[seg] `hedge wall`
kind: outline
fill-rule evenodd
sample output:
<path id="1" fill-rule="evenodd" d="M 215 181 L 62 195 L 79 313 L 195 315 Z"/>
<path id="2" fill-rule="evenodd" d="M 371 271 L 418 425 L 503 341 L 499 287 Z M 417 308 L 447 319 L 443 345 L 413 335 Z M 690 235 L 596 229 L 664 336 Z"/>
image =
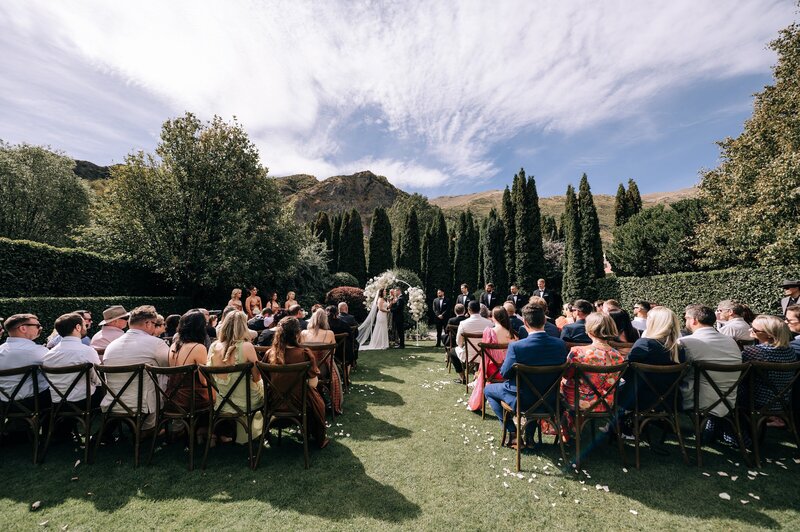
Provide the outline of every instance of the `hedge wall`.
<path id="1" fill-rule="evenodd" d="M 175 292 L 161 277 L 131 262 L 109 258 L 84 250 L 60 248 L 34 242 L 0 238 L 0 297 L 22 297 L 105 296 L 112 294 L 163 296 L 171 295 Z"/>
<path id="2" fill-rule="evenodd" d="M 98 328 L 97 324 L 102 320 L 102 311 L 112 305 L 123 305 L 128 311 L 143 304 L 151 304 L 155 306 L 158 312 L 165 316 L 175 313 L 182 314 L 191 307 L 191 299 L 187 297 L 142 297 L 121 296 L 117 297 L 77 297 L 59 298 L 43 297 L 21 298 L 0 298 L 0 316 L 6 318 L 12 314 L 23 313 L 31 313 L 36 314 L 43 326 L 43 338 L 52 331 L 56 318 L 63 314 L 80 309 L 91 310 L 94 324 L 89 334 L 94 334 Z"/>
<path id="3" fill-rule="evenodd" d="M 797 279 L 800 275 L 800 265 L 792 267 L 784 267 L 749 269 L 732 269 L 692 273 L 681 273 L 660 275 L 649 277 L 617 277 L 611 276 L 598 280 L 598 291 L 600 299 L 616 298 L 630 312 L 636 300 L 645 300 L 667 306 L 679 313 L 689 304 L 698 303 L 714 307 L 720 301 L 727 299 L 737 299 L 749 305 L 755 314 L 764 313 L 777 314 L 780 308 L 779 302 L 783 292 L 779 285 L 785 279 Z"/>

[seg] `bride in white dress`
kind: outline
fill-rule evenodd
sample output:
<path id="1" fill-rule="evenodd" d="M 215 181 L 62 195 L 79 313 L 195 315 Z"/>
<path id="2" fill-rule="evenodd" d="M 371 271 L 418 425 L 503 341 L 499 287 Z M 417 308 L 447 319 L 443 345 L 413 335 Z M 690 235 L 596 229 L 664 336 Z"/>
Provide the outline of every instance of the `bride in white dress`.
<path id="1" fill-rule="evenodd" d="M 359 328 L 358 341 L 360 350 L 380 350 L 389 348 L 388 323 L 388 305 L 384 297 L 384 288 L 378 292 L 378 296 L 374 302 L 368 316 Z"/>

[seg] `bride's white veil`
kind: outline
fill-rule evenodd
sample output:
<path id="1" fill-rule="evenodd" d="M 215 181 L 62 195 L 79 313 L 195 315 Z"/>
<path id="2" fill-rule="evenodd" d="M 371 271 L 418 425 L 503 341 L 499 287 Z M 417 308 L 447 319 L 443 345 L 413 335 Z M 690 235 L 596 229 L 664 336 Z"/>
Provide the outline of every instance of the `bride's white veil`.
<path id="1" fill-rule="evenodd" d="M 370 312 L 364 322 L 359 326 L 357 339 L 360 347 L 369 343 L 377 316 L 378 297 L 376 297 L 372 304 Z"/>

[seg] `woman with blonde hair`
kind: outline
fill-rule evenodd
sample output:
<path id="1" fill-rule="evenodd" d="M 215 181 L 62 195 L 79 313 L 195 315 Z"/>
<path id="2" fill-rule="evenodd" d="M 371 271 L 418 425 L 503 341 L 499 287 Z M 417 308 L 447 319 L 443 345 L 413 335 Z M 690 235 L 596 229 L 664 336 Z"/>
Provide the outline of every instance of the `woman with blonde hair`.
<path id="1" fill-rule="evenodd" d="M 772 315 L 758 315 L 752 322 L 749 335 L 759 343 L 755 345 L 745 347 L 742 353 L 742 362 L 755 361 L 778 363 L 791 363 L 797 361 L 797 356 L 790 344 L 792 337 L 791 333 L 784 320 Z M 756 374 L 752 380 L 755 408 L 761 408 L 768 404 L 780 409 L 780 402 L 775 397 L 775 391 L 780 391 L 787 387 L 793 376 L 791 372 L 783 371 L 770 371 L 763 374 Z M 777 417 L 771 417 L 767 426 L 772 427 L 785 427 L 785 422 Z M 783 400 L 791 403 L 791 390 L 787 390 Z M 739 397 L 744 400 L 750 396 L 746 393 L 742 393 L 740 388 Z"/>
<path id="2" fill-rule="evenodd" d="M 293 291 L 289 291 L 287 294 L 287 299 L 284 305 L 284 309 L 289 310 L 292 306 L 297 304 L 296 297 L 296 293 Z"/>
<path id="3" fill-rule="evenodd" d="M 242 290 L 239 288 L 234 288 L 231 293 L 231 297 L 227 305 L 227 306 L 231 306 L 236 308 L 236 310 L 242 311 L 243 309 L 242 300 L 241 302 Z"/>
<path id="4" fill-rule="evenodd" d="M 217 340 L 213 342 L 209 348 L 207 366 L 214 367 L 232 366 L 248 362 L 254 363 L 258 361 L 255 349 L 250 341 L 251 336 L 247 324 L 247 315 L 240 311 L 232 311 L 224 318 L 218 332 Z M 263 383 L 257 368 L 253 367 L 251 371 L 250 394 L 250 407 L 254 410 L 262 407 L 264 398 Z M 236 374 L 215 375 L 218 391 L 215 407 L 218 407 L 222 399 L 226 395 L 237 380 Z M 240 408 L 245 409 L 247 405 L 246 384 L 242 379 L 234 390 L 230 398 L 231 402 Z M 251 427 L 253 438 L 260 437 L 263 424 L 263 419 L 260 412 L 254 417 Z M 237 423 L 236 443 L 247 443 L 247 433 L 241 425 Z M 231 406 L 227 405 L 222 410 L 226 412 L 235 412 Z"/>
<path id="5" fill-rule="evenodd" d="M 266 353 L 266 360 L 268 364 L 281 365 L 311 362 L 307 377 L 308 430 L 311 436 L 317 443 L 320 448 L 326 447 L 330 441 L 326 438 L 326 424 L 324 400 L 316 388 L 318 383 L 319 371 L 316 360 L 310 350 L 300 346 L 300 326 L 298 320 L 293 317 L 285 317 L 277 325 L 271 349 Z M 292 375 L 276 374 L 272 376 L 273 383 L 280 389 L 286 389 L 282 384 L 291 384 L 294 379 Z M 297 387 L 290 392 L 296 401 L 301 401 L 303 383 L 299 382 Z"/>

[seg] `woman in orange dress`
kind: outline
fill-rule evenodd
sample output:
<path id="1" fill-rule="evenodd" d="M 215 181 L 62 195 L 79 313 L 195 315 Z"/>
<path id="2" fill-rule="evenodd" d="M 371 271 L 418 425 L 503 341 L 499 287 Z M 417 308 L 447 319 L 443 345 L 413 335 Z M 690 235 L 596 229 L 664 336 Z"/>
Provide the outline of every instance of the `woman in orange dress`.
<path id="1" fill-rule="evenodd" d="M 474 381 L 475 385 L 468 402 L 468 409 L 474 411 L 480 411 L 483 403 L 483 390 L 486 383 L 486 375 L 491 379 L 500 379 L 500 367 L 505 359 L 506 349 L 489 349 L 486 355 L 486 368 L 480 367 Z M 486 328 L 483 332 L 481 343 L 507 344 L 517 339 L 517 335 L 511 326 L 508 314 L 503 306 L 497 306 L 492 311 L 491 316 L 495 326 Z"/>
<path id="2" fill-rule="evenodd" d="M 262 303 L 261 299 L 258 295 L 258 289 L 254 286 L 249 287 L 249 295 L 245 302 L 245 310 L 248 316 L 248 319 L 252 319 L 255 315 L 260 313 L 262 309 Z"/>

